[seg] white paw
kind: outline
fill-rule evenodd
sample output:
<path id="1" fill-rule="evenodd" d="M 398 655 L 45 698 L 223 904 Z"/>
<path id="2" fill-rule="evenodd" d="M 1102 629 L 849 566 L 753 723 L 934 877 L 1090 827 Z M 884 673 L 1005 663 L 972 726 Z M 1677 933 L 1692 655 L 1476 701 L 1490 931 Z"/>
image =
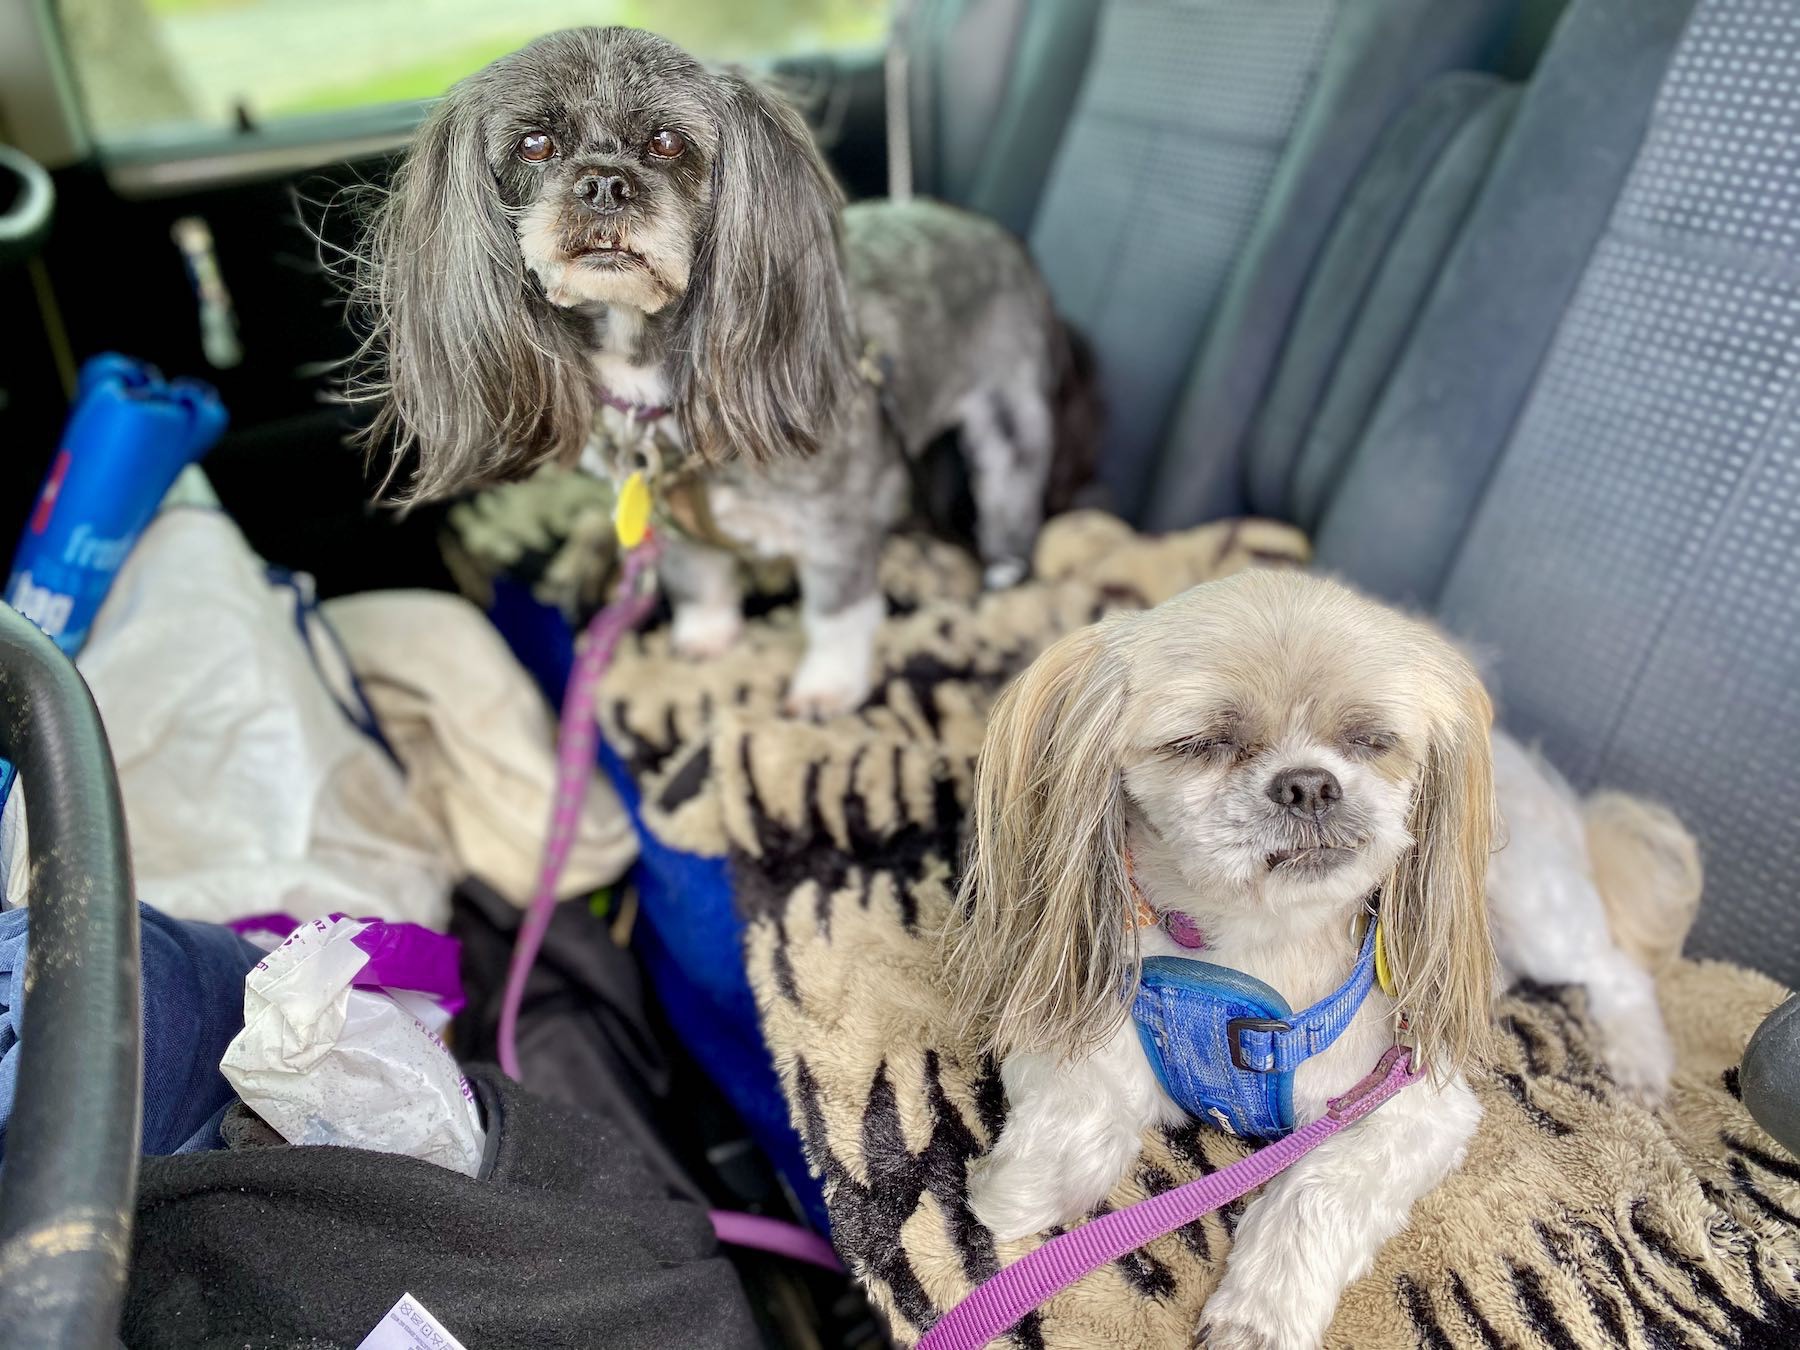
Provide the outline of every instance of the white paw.
<path id="1" fill-rule="evenodd" d="M 1084 1215 L 1064 1213 L 1063 1198 L 1045 1185 L 1044 1168 L 1027 1166 L 1025 1158 L 991 1155 L 970 1174 L 968 1192 L 971 1213 L 1001 1241 L 1010 1241 L 1040 1233 L 1057 1225 L 1070 1223 Z"/>
<path id="2" fill-rule="evenodd" d="M 850 713 L 862 704 L 870 692 L 866 661 L 860 670 L 852 669 L 844 662 L 833 658 L 832 654 L 809 651 L 796 672 L 783 704 L 784 710 L 788 715 L 818 721 Z"/>
<path id="3" fill-rule="evenodd" d="M 789 688 L 783 708 L 791 715 L 820 720 L 852 712 L 864 702 L 871 691 L 875 635 L 885 615 L 885 600 L 876 593 L 832 613 L 822 615 L 803 608 L 803 627 L 807 640 L 806 651 Z"/>
<path id="4" fill-rule="evenodd" d="M 1279 1343 L 1269 1339 L 1257 1328 L 1234 1322 L 1209 1321 L 1202 1324 L 1196 1335 L 1196 1344 L 1199 1350 L 1279 1350 Z"/>
<path id="5" fill-rule="evenodd" d="M 672 626 L 671 641 L 676 653 L 686 658 L 698 660 L 710 659 L 722 655 L 735 644 L 743 630 L 742 614 L 737 606 L 685 605 L 677 607 Z"/>
<path id="6" fill-rule="evenodd" d="M 1208 1300 L 1202 1312 L 1202 1322 L 1196 1334 L 1196 1344 L 1206 1350 L 1318 1350 L 1322 1343 L 1323 1328 L 1313 1334 L 1296 1327 L 1287 1296 L 1271 1288 L 1249 1297 L 1238 1297 L 1238 1287 L 1244 1281 L 1233 1279 L 1229 1268 L 1226 1277 Z M 1304 1303 L 1304 1280 L 1289 1287 L 1289 1295 L 1300 1293 L 1299 1302 Z"/>
<path id="7" fill-rule="evenodd" d="M 1602 1019 L 1595 1022 L 1601 1057 L 1614 1080 L 1624 1092 L 1647 1106 L 1655 1107 L 1667 1097 L 1674 1069 L 1674 1048 L 1660 1018 L 1648 1017 L 1639 1019 Z"/>
<path id="8" fill-rule="evenodd" d="M 1003 559 L 987 566 L 983 575 L 983 587 L 990 591 L 1006 590 L 1018 584 L 1027 575 L 1028 565 L 1021 559 Z"/>

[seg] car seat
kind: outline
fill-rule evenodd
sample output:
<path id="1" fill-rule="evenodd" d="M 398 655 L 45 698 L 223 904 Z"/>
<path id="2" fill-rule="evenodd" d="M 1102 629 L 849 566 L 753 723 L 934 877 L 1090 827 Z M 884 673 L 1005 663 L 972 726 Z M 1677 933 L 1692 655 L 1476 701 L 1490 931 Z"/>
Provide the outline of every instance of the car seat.
<path id="1" fill-rule="evenodd" d="M 1413 191 L 1386 242 L 1359 197 L 1337 225 L 1274 375 L 1230 464 L 1251 509 L 1314 528 L 1319 564 L 1392 601 L 1428 608 L 1485 657 L 1507 726 L 1541 746 L 1578 787 L 1615 786 L 1668 802 L 1702 838 L 1708 887 L 1690 949 L 1746 962 L 1792 984 L 1800 979 L 1800 909 L 1791 898 L 1800 860 L 1788 799 L 1800 784 L 1800 456 L 1794 396 L 1800 369 L 1794 266 L 1800 259 L 1800 149 L 1784 133 L 1800 116 L 1800 10 L 1752 0 L 1582 0 L 1572 8 L 1521 101 L 1472 207 L 1464 170 L 1483 161 L 1510 95 L 1457 81 L 1422 98 L 1447 152 L 1413 177 L 1465 180 L 1440 201 L 1431 188 Z M 1197 462 L 1218 447 L 1176 435 L 1164 446 L 1145 523 L 1170 528 L 1206 514 L 1194 485 L 1218 467 Z M 1419 237 L 1468 211 L 1440 271 Z M 1376 373 L 1398 322 L 1419 308 L 1392 374 Z"/>
<path id="2" fill-rule="evenodd" d="M 1517 5 L 1409 0 L 1172 6 L 1129 0 L 1105 7 L 1090 68 L 1028 235 L 1061 309 L 1098 350 L 1108 417 L 1101 472 L 1118 510 L 1136 517 L 1151 489 L 1150 467 L 1186 385 L 1229 389 L 1262 384 L 1304 277 L 1352 182 L 1384 129 L 1427 81 L 1446 70 L 1488 68 L 1502 52 Z M 1188 415 L 1184 444 L 1228 443 L 1236 437 L 1230 400 L 1208 399 L 1204 415 Z"/>

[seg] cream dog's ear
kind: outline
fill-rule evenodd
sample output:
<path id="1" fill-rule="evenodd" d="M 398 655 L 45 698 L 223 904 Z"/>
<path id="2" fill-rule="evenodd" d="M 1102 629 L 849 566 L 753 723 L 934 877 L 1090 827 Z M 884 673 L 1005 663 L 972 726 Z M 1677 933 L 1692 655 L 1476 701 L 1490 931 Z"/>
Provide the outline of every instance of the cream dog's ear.
<path id="1" fill-rule="evenodd" d="M 1452 655 L 1450 694 L 1438 712 L 1416 790 L 1409 828 L 1416 842 L 1398 866 L 1381 900 L 1382 922 L 1403 1009 L 1425 1065 L 1440 1075 L 1465 1066 L 1478 1056 L 1490 1021 L 1496 963 L 1486 901 L 1486 877 L 1496 820 L 1491 750 L 1492 705 L 1475 671 L 1461 657 Z"/>
<path id="2" fill-rule="evenodd" d="M 1126 1015 L 1125 976 L 1138 957 L 1124 861 L 1125 835 L 1119 728 L 1126 687 L 1121 661 L 1110 649 L 1111 623 L 1072 633 L 1049 648 L 1004 691 L 991 716 L 976 773 L 971 841 L 957 905 L 946 936 L 946 976 L 971 1038 L 1001 1058 L 1021 1051 L 1076 1052 L 1101 1040 Z"/>

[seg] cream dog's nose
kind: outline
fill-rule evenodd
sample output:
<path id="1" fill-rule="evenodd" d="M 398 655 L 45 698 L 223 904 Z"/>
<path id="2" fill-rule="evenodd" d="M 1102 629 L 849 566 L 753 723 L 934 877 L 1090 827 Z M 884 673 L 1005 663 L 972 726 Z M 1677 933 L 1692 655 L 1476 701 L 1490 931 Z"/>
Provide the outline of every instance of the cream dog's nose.
<path id="1" fill-rule="evenodd" d="M 1266 790 L 1268 797 L 1277 804 L 1299 814 L 1316 817 L 1331 809 L 1342 797 L 1341 784 L 1329 770 L 1317 767 L 1286 768 L 1272 777 Z"/>

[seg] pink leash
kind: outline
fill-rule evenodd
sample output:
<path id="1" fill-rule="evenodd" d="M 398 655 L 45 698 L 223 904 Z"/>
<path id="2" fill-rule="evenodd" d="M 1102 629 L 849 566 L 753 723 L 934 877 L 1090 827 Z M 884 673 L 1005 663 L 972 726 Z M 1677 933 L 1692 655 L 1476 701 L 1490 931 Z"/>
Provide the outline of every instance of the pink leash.
<path id="1" fill-rule="evenodd" d="M 1326 1115 L 1225 1168 L 1096 1219 L 1052 1239 L 988 1279 L 944 1315 L 918 1342 L 915 1350 L 977 1350 L 1008 1331 L 1028 1313 L 1077 1280 L 1136 1249 L 1226 1205 L 1271 1180 L 1323 1142 L 1371 1112 L 1424 1074 L 1411 1068 L 1411 1051 L 1396 1045 L 1385 1052 L 1371 1073 L 1348 1092 L 1330 1101 Z"/>
<path id="2" fill-rule="evenodd" d="M 498 1056 L 502 1070 L 516 1081 L 521 1078 L 517 1048 L 517 1025 L 526 983 L 556 908 L 558 885 L 578 831 L 581 809 L 593 775 L 598 731 L 593 709 L 597 688 L 624 636 L 645 619 L 655 604 L 655 588 L 641 584 L 661 547 L 653 534 L 625 555 L 618 596 L 592 618 L 580 641 L 564 694 L 558 738 L 556 790 L 536 888 L 516 939 L 503 994 L 498 1031 Z M 719 1241 L 762 1250 L 837 1271 L 844 1269 L 831 1245 L 815 1233 L 775 1219 L 730 1211 L 708 1212 Z"/>

